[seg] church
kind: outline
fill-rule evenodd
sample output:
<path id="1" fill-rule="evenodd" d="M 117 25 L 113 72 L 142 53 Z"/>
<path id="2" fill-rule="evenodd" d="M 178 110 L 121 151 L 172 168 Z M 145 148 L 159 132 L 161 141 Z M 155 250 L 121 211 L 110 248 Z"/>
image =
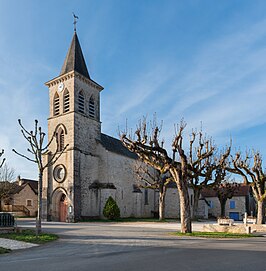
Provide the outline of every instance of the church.
<path id="1" fill-rule="evenodd" d="M 49 90 L 48 141 L 56 134 L 59 143 L 51 145 L 50 151 L 42 158 L 47 161 L 55 153 L 64 150 L 62 154 L 55 164 L 47 168 L 44 173 L 42 202 L 43 206 L 43 218 L 49 221 L 66 221 L 70 222 L 93 218 L 103 218 L 103 209 L 106 201 L 110 195 L 115 199 L 120 209 L 121 217 L 151 217 L 158 209 L 158 192 L 151 189 L 141 189 L 136 186 L 136 178 L 134 174 L 134 168 L 137 158 L 135 154 L 128 151 L 119 140 L 101 132 L 100 107 L 100 95 L 103 87 L 92 79 L 88 71 L 76 31 L 75 31 L 59 76 L 45 83 Z M 179 210 L 178 198 L 176 189 L 170 189 L 171 197 L 166 198 L 167 217 L 177 217 Z"/>

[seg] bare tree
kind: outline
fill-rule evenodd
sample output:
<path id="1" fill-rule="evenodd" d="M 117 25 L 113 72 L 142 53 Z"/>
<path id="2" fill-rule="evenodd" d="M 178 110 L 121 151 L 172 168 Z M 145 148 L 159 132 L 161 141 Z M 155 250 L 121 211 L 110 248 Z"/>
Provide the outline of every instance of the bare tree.
<path id="1" fill-rule="evenodd" d="M 10 168 L 5 162 L 0 168 L 0 212 L 2 209 L 2 204 L 9 204 L 12 199 L 12 193 L 16 185 L 13 183 L 15 176 L 15 172 L 13 168 Z"/>
<path id="2" fill-rule="evenodd" d="M 30 146 L 27 150 L 33 157 L 31 158 L 25 155 L 18 152 L 14 149 L 13 150 L 16 154 L 28 160 L 37 164 L 38 168 L 39 176 L 38 181 L 39 179 L 38 186 L 38 209 L 36 223 L 36 234 L 41 233 L 41 226 L 42 204 L 42 195 L 43 177 L 43 173 L 46 168 L 54 164 L 59 158 L 68 146 L 68 144 L 64 146 L 61 152 L 56 152 L 50 156 L 48 161 L 45 165 L 42 159 L 43 155 L 49 152 L 49 148 L 53 141 L 56 140 L 57 148 L 58 151 L 59 142 L 58 141 L 58 137 L 55 132 L 47 145 L 44 145 L 45 134 L 40 126 L 38 126 L 38 122 L 39 121 L 35 120 L 35 124 L 34 131 L 30 131 L 26 130 L 22 124 L 19 118 L 18 122 L 21 128 L 21 132 L 23 136 L 28 142 Z"/>
<path id="3" fill-rule="evenodd" d="M 233 173 L 240 175 L 243 179 L 245 184 L 250 184 L 255 199 L 257 203 L 257 224 L 265 224 L 265 218 L 266 196 L 266 174 L 263 169 L 261 153 L 253 151 L 252 155 L 247 152 L 245 157 L 242 156 L 240 152 L 236 153 L 235 157 L 231 157 L 231 163 L 228 165 L 227 170 Z"/>
<path id="4" fill-rule="evenodd" d="M 216 184 L 213 188 L 219 200 L 221 209 L 221 214 L 220 214 L 222 218 L 225 217 L 225 208 L 227 200 L 232 198 L 236 193 L 239 188 L 240 184 L 235 182 L 231 182 L 227 180 L 225 180 L 221 182 Z"/>
<path id="5" fill-rule="evenodd" d="M 151 189 L 160 191 L 159 192 L 159 220 L 161 221 L 165 219 L 165 198 L 166 194 L 167 186 L 172 179 L 170 175 L 171 174 L 161 174 L 159 170 L 154 168 L 149 167 L 148 165 L 141 162 L 137 162 L 134 168 L 134 171 L 140 183 L 139 187 Z"/>
<path id="6" fill-rule="evenodd" d="M 230 154 L 231 146 L 227 147 L 219 153 L 216 147 L 211 139 L 203 136 L 202 132 L 197 133 L 194 131 L 192 131 L 190 143 L 189 148 L 188 160 L 191 168 L 192 175 L 190 180 L 190 184 L 193 190 L 193 199 L 192 218 L 195 219 L 197 214 L 199 198 L 202 190 L 204 188 L 212 187 L 217 184 L 223 180 L 221 174 L 222 172 L 226 173 L 222 169 L 225 165 Z"/>
<path id="7" fill-rule="evenodd" d="M 13 190 L 15 185 L 10 181 L 14 180 L 14 169 L 8 167 L 7 164 L 4 164 L 5 160 L 5 157 L 0 163 L 0 211 L 2 211 L 2 203 L 4 200 L 4 203 L 9 203 L 11 199 L 11 195 L 12 191 Z M 4 150 L 3 149 L 0 153 L 0 157 L 4 154 Z"/>
<path id="8" fill-rule="evenodd" d="M 172 158 L 168 155 L 167 151 L 163 146 L 163 142 L 159 143 L 159 136 L 162 129 L 155 122 L 149 127 L 147 127 L 146 119 L 140 122 L 135 132 L 136 140 L 126 132 L 120 136 L 123 143 L 129 150 L 137 154 L 143 162 L 159 170 L 161 174 L 168 172 L 170 173 L 177 186 L 179 194 L 180 204 L 181 233 L 192 232 L 191 223 L 191 213 L 189 201 L 188 187 L 189 181 L 193 176 L 194 167 L 193 169 L 192 164 L 185 152 L 183 144 L 183 132 L 186 126 L 186 122 L 181 121 L 179 126 L 177 126 L 175 136 L 172 145 Z M 209 146 L 192 162 L 197 164 L 213 154 L 213 146 Z"/>
<path id="9" fill-rule="evenodd" d="M 12 199 L 12 193 L 15 187 L 16 187 L 15 183 L 6 181 L 1 181 L 0 184 L 0 211 L 2 211 L 2 204 L 10 204 L 10 203 Z"/>
<path id="10" fill-rule="evenodd" d="M 15 172 L 14 168 L 10 167 L 6 162 L 0 169 L 0 182 L 6 181 L 11 182 L 15 180 Z"/>

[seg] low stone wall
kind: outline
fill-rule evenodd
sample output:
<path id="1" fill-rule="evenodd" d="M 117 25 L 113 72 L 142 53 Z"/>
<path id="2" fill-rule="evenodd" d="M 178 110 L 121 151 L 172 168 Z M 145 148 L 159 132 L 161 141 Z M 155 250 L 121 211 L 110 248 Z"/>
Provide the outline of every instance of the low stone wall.
<path id="1" fill-rule="evenodd" d="M 203 231 L 206 232 L 219 232 L 238 233 L 246 233 L 248 232 L 248 228 L 246 227 L 250 227 L 250 232 L 253 233 L 266 233 L 266 225 L 258 225 L 254 224 L 246 226 L 243 224 L 237 224 L 230 226 L 214 224 L 207 224 L 203 225 Z"/>

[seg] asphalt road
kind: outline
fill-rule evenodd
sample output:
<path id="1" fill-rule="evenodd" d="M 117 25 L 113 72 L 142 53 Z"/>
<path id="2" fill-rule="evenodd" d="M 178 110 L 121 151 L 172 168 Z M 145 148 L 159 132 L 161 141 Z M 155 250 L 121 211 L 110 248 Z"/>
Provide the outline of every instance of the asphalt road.
<path id="1" fill-rule="evenodd" d="M 139 270 L 147 271 L 151 270 L 176 271 L 197 270 L 201 271 L 216 270 L 266 271 L 266 238 L 230 239 L 218 239 L 182 238 L 169 235 L 179 226 L 175 224 L 155 223 L 80 223 L 76 224 L 56 223 L 44 223 L 43 228 L 48 231 L 59 234 L 61 238 L 55 242 L 29 249 L 15 251 L 9 254 L 0 255 L 0 271 L 62 271 L 88 271 L 93 270 L 102 271 Z M 34 226 L 34 221 L 20 222 L 26 226 Z"/>

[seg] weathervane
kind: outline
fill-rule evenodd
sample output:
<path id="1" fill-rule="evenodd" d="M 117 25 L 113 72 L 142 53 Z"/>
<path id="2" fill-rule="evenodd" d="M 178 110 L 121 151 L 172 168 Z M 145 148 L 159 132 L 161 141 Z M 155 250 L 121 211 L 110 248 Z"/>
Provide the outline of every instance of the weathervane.
<path id="1" fill-rule="evenodd" d="M 74 14 L 74 12 L 72 12 L 73 14 L 74 20 L 73 25 L 74 23 L 74 32 L 76 32 L 76 28 L 77 20 L 78 19 L 80 18 Z"/>

